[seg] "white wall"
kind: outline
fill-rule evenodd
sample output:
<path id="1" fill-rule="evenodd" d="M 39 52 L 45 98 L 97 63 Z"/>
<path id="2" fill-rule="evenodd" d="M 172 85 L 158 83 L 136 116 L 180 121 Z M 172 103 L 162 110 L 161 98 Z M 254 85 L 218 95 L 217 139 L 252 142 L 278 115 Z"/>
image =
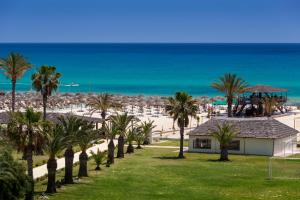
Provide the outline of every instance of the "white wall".
<path id="1" fill-rule="evenodd" d="M 273 139 L 264 139 L 250 138 L 246 138 L 245 141 L 245 154 L 261 155 L 265 155 L 272 156 L 273 154 Z"/>
<path id="2" fill-rule="evenodd" d="M 296 153 L 297 147 L 297 136 L 292 136 L 288 137 L 280 139 L 276 139 L 274 142 L 274 155 L 277 156 L 285 156 L 290 155 Z"/>
<path id="3" fill-rule="evenodd" d="M 269 156 L 273 155 L 273 139 L 267 139 L 247 138 L 236 138 L 233 140 L 240 140 L 240 150 L 238 151 L 232 151 L 234 150 L 229 151 L 229 153 L 234 154 L 242 154 L 263 155 L 269 155 Z M 190 134 L 189 145 L 189 151 L 192 152 L 203 152 L 218 153 L 220 152 L 220 148 L 219 143 L 216 139 L 211 136 L 191 136 Z M 193 148 L 193 141 L 197 139 L 195 138 L 206 139 L 211 139 L 211 149 L 197 149 Z"/>

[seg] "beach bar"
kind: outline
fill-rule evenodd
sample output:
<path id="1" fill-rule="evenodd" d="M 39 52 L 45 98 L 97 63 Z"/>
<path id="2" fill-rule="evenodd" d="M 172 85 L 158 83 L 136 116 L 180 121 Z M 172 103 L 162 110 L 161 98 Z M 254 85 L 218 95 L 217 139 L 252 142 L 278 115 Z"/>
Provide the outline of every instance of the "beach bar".
<path id="1" fill-rule="evenodd" d="M 237 98 L 236 104 L 233 109 L 233 112 L 234 116 L 245 116 L 250 117 L 263 116 L 264 114 L 264 110 L 263 106 L 266 102 L 267 100 L 276 102 L 275 106 L 277 110 L 281 112 L 281 113 L 285 113 L 284 107 L 283 106 L 287 101 L 287 89 L 283 88 L 276 88 L 271 86 L 263 85 L 257 85 L 255 86 L 246 88 L 242 95 Z"/>

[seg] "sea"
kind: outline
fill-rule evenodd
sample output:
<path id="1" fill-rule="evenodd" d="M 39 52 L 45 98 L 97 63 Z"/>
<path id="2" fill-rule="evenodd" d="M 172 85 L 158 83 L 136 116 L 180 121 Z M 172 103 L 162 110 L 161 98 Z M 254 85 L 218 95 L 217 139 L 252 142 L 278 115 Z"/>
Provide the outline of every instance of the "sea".
<path id="1" fill-rule="evenodd" d="M 246 80 L 249 85 L 263 84 L 278 87 L 287 88 L 290 101 L 300 102 L 300 44 L 272 44 L 212 43 L 89 43 L 0 43 L 0 57 L 5 57 L 11 52 L 18 52 L 25 56 L 33 66 L 17 83 L 17 91 L 32 91 L 30 76 L 42 65 L 56 66 L 58 72 L 62 73 L 61 83 L 58 92 L 103 92 L 133 95 L 155 95 L 168 96 L 172 95 L 177 91 L 185 91 L 194 96 L 215 96 L 221 94 L 210 87 L 212 83 L 225 73 L 234 73 Z M 0 75 L 0 91 L 10 91 L 11 87 L 10 81 L 5 76 L 3 71 Z"/>

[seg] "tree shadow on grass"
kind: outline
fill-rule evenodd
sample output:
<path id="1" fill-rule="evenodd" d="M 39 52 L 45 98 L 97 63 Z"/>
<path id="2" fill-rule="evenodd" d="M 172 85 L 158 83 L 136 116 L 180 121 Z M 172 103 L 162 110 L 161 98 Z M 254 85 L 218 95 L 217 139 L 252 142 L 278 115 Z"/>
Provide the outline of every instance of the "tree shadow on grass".
<path id="1" fill-rule="evenodd" d="M 160 156 L 158 157 L 152 157 L 155 159 L 170 160 L 181 160 L 185 158 L 180 158 L 176 156 Z"/>
<path id="2" fill-rule="evenodd" d="M 231 160 L 225 161 L 224 161 L 217 159 L 207 159 L 207 161 L 212 162 L 221 162 L 222 163 L 231 162 Z"/>

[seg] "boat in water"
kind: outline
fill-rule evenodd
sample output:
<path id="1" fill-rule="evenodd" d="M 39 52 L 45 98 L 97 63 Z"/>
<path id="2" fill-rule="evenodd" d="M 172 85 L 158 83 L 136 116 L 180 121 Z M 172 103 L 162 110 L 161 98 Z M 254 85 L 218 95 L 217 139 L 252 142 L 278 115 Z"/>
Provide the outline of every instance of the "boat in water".
<path id="1" fill-rule="evenodd" d="M 79 84 L 72 82 L 72 83 L 64 85 L 64 86 L 71 87 L 78 87 L 79 85 Z"/>

